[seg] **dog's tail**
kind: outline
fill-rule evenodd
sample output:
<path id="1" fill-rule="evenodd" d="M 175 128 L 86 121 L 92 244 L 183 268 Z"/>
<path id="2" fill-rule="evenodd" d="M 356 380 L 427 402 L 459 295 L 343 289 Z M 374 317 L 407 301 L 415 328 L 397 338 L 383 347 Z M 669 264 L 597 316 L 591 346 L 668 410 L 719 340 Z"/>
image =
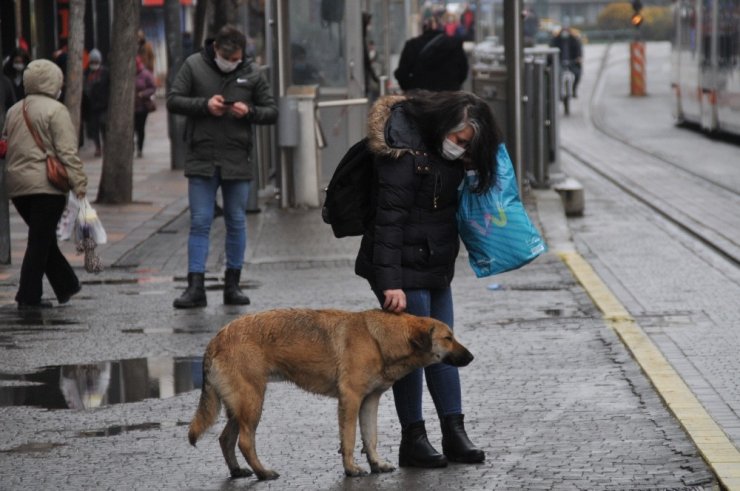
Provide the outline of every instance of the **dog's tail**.
<path id="1" fill-rule="evenodd" d="M 198 407 L 189 427 L 188 439 L 191 445 L 195 446 L 197 441 L 206 430 L 215 423 L 221 408 L 221 401 L 216 389 L 209 380 L 210 364 L 204 360 L 202 390 Z"/>

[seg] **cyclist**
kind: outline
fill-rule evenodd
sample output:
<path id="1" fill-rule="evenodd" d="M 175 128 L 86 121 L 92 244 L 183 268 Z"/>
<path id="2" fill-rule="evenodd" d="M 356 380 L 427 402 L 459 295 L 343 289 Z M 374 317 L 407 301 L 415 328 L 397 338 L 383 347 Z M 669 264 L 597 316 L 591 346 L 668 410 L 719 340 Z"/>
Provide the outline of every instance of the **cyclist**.
<path id="1" fill-rule="evenodd" d="M 560 49 L 560 58 L 561 66 L 568 67 L 573 73 L 575 77 L 573 88 L 573 97 L 577 98 L 577 90 L 582 71 L 582 44 L 580 39 L 573 33 L 569 27 L 564 27 L 559 32 L 552 40 L 550 45 Z"/>

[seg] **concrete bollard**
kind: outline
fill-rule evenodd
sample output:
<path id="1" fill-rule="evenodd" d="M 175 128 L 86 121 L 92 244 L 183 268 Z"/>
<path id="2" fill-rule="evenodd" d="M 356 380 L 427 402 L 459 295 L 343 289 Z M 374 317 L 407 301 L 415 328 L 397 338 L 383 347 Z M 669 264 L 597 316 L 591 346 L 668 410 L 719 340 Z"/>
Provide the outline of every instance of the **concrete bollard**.
<path id="1" fill-rule="evenodd" d="M 582 216 L 585 208 L 585 199 L 583 186 L 576 179 L 568 177 L 553 186 L 553 189 L 559 193 L 562 200 L 566 216 Z"/>

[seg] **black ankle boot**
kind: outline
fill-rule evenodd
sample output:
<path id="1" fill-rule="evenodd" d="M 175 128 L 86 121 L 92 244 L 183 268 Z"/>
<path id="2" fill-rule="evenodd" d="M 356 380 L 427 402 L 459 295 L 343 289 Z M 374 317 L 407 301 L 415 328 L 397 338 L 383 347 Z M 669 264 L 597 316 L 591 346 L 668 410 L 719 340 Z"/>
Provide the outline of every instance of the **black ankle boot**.
<path id="1" fill-rule="evenodd" d="M 250 299 L 245 295 L 244 295 L 239 287 L 239 284 L 241 269 L 227 269 L 225 273 L 225 282 L 223 294 L 223 303 L 226 305 L 250 305 Z"/>
<path id="2" fill-rule="evenodd" d="M 188 273 L 187 279 L 188 283 L 188 287 L 182 295 L 173 302 L 173 307 L 180 309 L 203 307 L 207 306 L 207 300 L 204 283 L 204 273 Z"/>
<path id="3" fill-rule="evenodd" d="M 431 468 L 446 467 L 448 462 L 445 456 L 437 452 L 428 440 L 423 419 L 422 421 L 409 425 L 407 428 L 402 430 L 402 439 L 399 450 L 399 467 L 414 467 Z"/>
<path id="4" fill-rule="evenodd" d="M 443 452 L 449 461 L 463 463 L 482 463 L 485 459 L 485 452 L 477 448 L 472 444 L 467 435 L 464 426 L 464 414 L 457 414 L 444 417 L 442 421 L 442 430 L 443 438 L 442 440 Z"/>

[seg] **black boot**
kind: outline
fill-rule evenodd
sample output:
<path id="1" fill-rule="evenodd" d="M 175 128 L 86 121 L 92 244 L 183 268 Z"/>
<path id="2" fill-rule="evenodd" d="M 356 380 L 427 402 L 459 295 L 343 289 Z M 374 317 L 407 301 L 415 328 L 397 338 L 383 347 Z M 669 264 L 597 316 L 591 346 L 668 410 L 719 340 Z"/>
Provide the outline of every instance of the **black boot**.
<path id="1" fill-rule="evenodd" d="M 250 299 L 245 295 L 244 295 L 239 287 L 239 284 L 241 269 L 227 269 L 225 273 L 225 281 L 223 295 L 223 303 L 226 305 L 250 305 Z"/>
<path id="2" fill-rule="evenodd" d="M 204 273 L 188 273 L 187 279 L 188 283 L 188 287 L 182 295 L 173 302 L 173 307 L 180 309 L 203 307 L 207 306 L 207 300 L 204 283 Z"/>
<path id="3" fill-rule="evenodd" d="M 431 468 L 446 467 L 448 462 L 445 456 L 437 452 L 428 440 L 423 420 L 412 424 L 402 430 L 402 439 L 399 450 L 399 467 L 414 467 Z"/>
<path id="4" fill-rule="evenodd" d="M 442 421 L 442 430 L 443 436 L 442 443 L 444 455 L 452 462 L 467 463 L 482 463 L 485 459 L 485 454 L 483 450 L 477 448 L 472 444 L 467 435 L 464 426 L 464 414 L 456 414 L 444 417 Z"/>

